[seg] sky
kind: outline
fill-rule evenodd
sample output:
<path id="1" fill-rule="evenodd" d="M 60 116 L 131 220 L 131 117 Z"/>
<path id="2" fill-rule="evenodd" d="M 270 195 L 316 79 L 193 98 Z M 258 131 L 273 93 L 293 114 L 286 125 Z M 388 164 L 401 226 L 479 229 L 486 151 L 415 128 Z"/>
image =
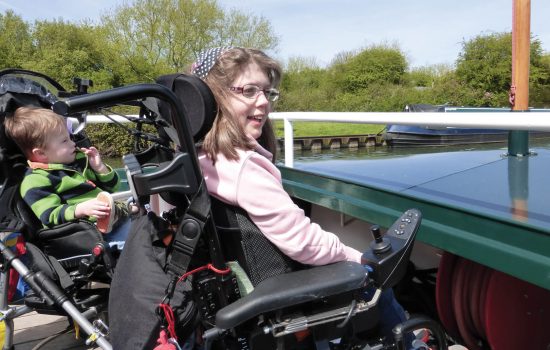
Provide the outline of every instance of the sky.
<path id="1" fill-rule="evenodd" d="M 321 66 L 329 65 L 338 53 L 357 50 L 379 44 L 397 45 L 406 56 L 411 67 L 441 64 L 453 65 L 462 49 L 462 43 L 479 35 L 509 31 L 512 27 L 512 0 L 270 0 L 218 0 L 219 4 L 227 10 L 234 8 L 248 14 L 264 17 L 271 23 L 273 30 L 280 40 L 278 49 L 270 53 L 283 62 L 292 57 L 302 57 L 313 58 Z M 11 9 L 26 20 L 62 18 L 69 21 L 76 21 L 87 18 L 96 21 L 105 13 L 113 10 L 117 4 L 122 4 L 125 0 L 0 0 L 0 11 Z M 550 0 L 531 0 L 531 33 L 541 41 L 544 52 L 550 52 Z"/>

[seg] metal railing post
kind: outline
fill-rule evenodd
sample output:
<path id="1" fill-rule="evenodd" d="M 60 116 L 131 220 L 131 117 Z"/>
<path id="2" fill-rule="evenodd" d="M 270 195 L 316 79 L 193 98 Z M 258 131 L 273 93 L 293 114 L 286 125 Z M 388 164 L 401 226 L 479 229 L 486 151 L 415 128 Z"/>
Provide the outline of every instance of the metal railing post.
<path id="1" fill-rule="evenodd" d="M 525 156 L 529 154 L 529 135 L 528 131 L 515 131 L 513 130 L 509 132 L 508 139 L 508 155 L 513 156 Z"/>
<path id="2" fill-rule="evenodd" d="M 286 117 L 283 118 L 284 124 L 284 136 L 285 162 L 285 166 L 289 167 L 293 167 L 294 156 L 293 153 L 294 149 L 293 136 L 293 126 L 291 121 Z"/>

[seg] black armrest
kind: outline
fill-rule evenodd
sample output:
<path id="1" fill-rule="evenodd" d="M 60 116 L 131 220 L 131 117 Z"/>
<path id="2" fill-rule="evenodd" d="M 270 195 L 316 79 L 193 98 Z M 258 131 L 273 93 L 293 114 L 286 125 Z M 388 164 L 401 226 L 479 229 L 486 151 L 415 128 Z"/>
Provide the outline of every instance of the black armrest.
<path id="1" fill-rule="evenodd" d="M 334 264 L 316 267 L 310 269 L 298 271 L 276 276 L 259 283 L 251 293 L 218 311 L 216 315 L 216 327 L 223 329 L 230 329 L 254 317 L 263 313 L 315 300 L 321 298 L 342 293 L 363 287 L 367 279 L 367 272 L 361 264 L 353 262 L 340 262 Z"/>

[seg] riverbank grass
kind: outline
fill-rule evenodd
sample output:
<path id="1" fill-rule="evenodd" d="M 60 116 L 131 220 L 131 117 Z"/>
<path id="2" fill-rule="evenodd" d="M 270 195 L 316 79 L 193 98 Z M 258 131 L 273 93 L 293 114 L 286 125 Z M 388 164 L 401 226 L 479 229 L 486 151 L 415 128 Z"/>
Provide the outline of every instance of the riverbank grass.
<path id="1" fill-rule="evenodd" d="M 295 139 L 301 137 L 330 136 L 359 135 L 378 134 L 383 132 L 385 125 L 371 124 L 334 123 L 332 122 L 297 122 L 293 122 L 294 135 Z M 282 120 L 273 120 L 275 132 L 278 139 L 284 137 L 284 124 Z"/>

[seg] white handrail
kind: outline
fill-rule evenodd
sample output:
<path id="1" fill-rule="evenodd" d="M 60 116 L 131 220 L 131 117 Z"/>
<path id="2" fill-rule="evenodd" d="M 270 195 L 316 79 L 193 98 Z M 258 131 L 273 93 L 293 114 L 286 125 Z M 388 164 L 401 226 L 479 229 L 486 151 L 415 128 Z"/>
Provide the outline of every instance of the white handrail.
<path id="1" fill-rule="evenodd" d="M 91 124 L 100 123 L 110 123 L 112 122 L 111 118 L 118 122 L 123 123 L 128 122 L 130 121 L 126 118 L 118 115 L 109 115 L 109 118 L 104 115 L 88 115 L 86 118 L 86 122 Z M 140 116 L 138 115 L 127 115 L 127 117 L 132 118 L 137 118 Z"/>
<path id="2" fill-rule="evenodd" d="M 293 166 L 294 157 L 293 152 L 294 145 L 293 126 L 292 121 L 353 123 L 366 124 L 391 124 L 438 127 L 449 127 L 495 129 L 511 130 L 550 131 L 550 112 L 533 111 L 529 112 L 507 112 L 456 112 L 452 113 L 430 112 L 413 113 L 407 112 L 274 112 L 270 114 L 271 120 L 284 120 L 284 133 L 285 165 L 289 167 Z M 108 118 L 102 115 L 89 115 L 86 120 L 90 123 L 107 123 L 111 122 Z M 111 117 L 120 122 L 128 122 L 125 118 L 112 114 Z M 136 114 L 129 117 L 138 117 Z"/>
<path id="3" fill-rule="evenodd" d="M 284 128 L 285 166 L 293 167 L 293 130 L 292 121 L 356 123 L 371 124 L 391 124 L 438 127 L 482 128 L 489 129 L 544 131 L 550 131 L 550 112 L 508 112 L 456 112 L 452 113 L 430 112 L 413 113 L 407 112 L 275 112 L 270 114 L 271 119 L 284 121 Z"/>

